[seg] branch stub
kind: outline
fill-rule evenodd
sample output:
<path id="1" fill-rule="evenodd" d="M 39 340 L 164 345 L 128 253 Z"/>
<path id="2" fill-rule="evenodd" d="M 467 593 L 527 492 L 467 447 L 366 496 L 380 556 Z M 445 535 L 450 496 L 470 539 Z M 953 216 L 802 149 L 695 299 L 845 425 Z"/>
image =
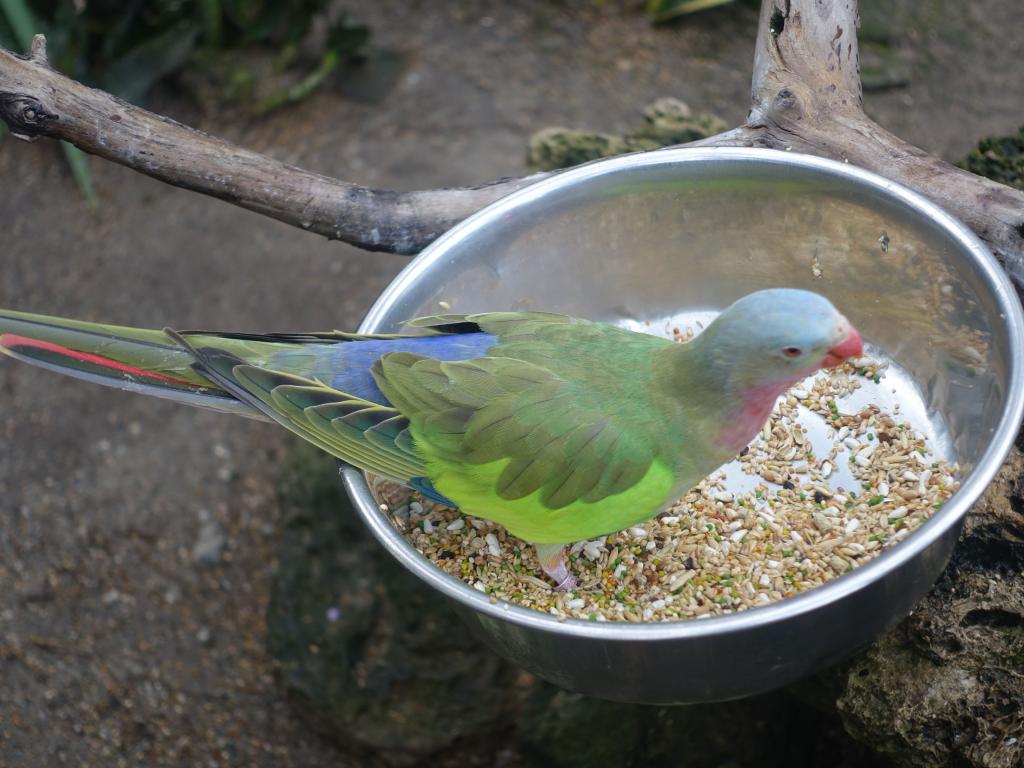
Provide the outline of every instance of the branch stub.
<path id="1" fill-rule="evenodd" d="M 43 66 L 49 67 L 46 37 L 42 34 L 35 34 L 32 40 L 30 57 L 32 61 Z"/>

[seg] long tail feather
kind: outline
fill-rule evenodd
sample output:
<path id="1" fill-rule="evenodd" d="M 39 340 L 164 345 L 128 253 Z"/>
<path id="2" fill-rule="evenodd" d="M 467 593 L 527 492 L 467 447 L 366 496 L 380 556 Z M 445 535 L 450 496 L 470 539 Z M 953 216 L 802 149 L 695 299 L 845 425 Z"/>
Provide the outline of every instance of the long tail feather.
<path id="1" fill-rule="evenodd" d="M 194 370 L 192 356 L 162 331 L 90 323 L 40 315 L 2 310 L 0 314 L 0 352 L 28 363 L 74 377 L 129 391 L 144 393 L 214 410 L 261 418 L 261 414 Z"/>

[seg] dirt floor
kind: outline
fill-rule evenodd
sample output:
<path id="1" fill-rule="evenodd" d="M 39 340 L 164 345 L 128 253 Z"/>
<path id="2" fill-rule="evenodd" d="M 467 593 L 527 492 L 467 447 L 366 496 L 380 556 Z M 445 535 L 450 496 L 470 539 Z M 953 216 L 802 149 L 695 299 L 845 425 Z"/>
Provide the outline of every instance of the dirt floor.
<path id="1" fill-rule="evenodd" d="M 280 429 L 91 386 L 10 362 L 1 362 L 0 381 L 0 765 L 206 765 L 299 766 L 355 763 L 299 720 L 276 686 L 265 646 L 265 615 L 281 516 L 274 495 L 277 466 L 293 440 Z M 658 96 L 673 95 L 734 124 L 746 111 L 756 12 L 741 2 L 667 27 L 651 27 L 639 2 L 603 3 L 374 0 L 346 4 L 373 29 L 375 43 L 409 52 L 409 64 L 393 89 L 377 102 L 351 100 L 331 91 L 257 122 L 204 112 L 172 89 L 160 91 L 151 108 L 299 166 L 377 187 L 408 189 L 477 182 L 522 171 L 527 135 L 553 123 L 615 132 L 633 126 L 641 109 Z M 102 162 L 92 162 L 102 206 L 94 214 L 85 209 L 54 145 L 6 140 L 0 148 L 0 306 L 126 324 L 264 331 L 351 328 L 407 259 L 357 251 Z M 904 0 L 875 15 L 894 33 L 882 64 L 909 72 L 909 85 L 867 95 L 868 112 L 901 137 L 951 159 L 960 158 L 981 136 L 1013 132 L 1024 120 L 1018 0 L 982 0 L 972 3 Z"/>

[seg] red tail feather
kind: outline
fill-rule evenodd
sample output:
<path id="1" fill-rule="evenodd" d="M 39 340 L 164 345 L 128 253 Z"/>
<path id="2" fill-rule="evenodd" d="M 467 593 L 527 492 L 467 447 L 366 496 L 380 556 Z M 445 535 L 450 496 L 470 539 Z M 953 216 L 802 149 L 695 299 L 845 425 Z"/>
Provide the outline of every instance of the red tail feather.
<path id="1" fill-rule="evenodd" d="M 188 386 L 193 386 L 191 382 L 162 374 L 137 368 L 105 357 L 76 350 L 49 342 L 9 333 L 0 335 L 0 346 L 16 351 L 18 347 L 29 347 L 59 354 L 83 362 L 97 365 L 122 372 L 151 379 L 155 379 Z"/>

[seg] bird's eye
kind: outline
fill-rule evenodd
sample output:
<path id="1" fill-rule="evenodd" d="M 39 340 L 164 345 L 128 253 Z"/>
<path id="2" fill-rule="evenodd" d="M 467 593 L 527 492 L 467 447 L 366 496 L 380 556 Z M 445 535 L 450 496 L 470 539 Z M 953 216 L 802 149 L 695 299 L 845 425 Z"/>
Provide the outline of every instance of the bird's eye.
<path id="1" fill-rule="evenodd" d="M 800 348 L 795 346 L 789 346 L 782 350 L 783 354 L 788 357 L 793 358 L 800 356 L 802 352 Z"/>

